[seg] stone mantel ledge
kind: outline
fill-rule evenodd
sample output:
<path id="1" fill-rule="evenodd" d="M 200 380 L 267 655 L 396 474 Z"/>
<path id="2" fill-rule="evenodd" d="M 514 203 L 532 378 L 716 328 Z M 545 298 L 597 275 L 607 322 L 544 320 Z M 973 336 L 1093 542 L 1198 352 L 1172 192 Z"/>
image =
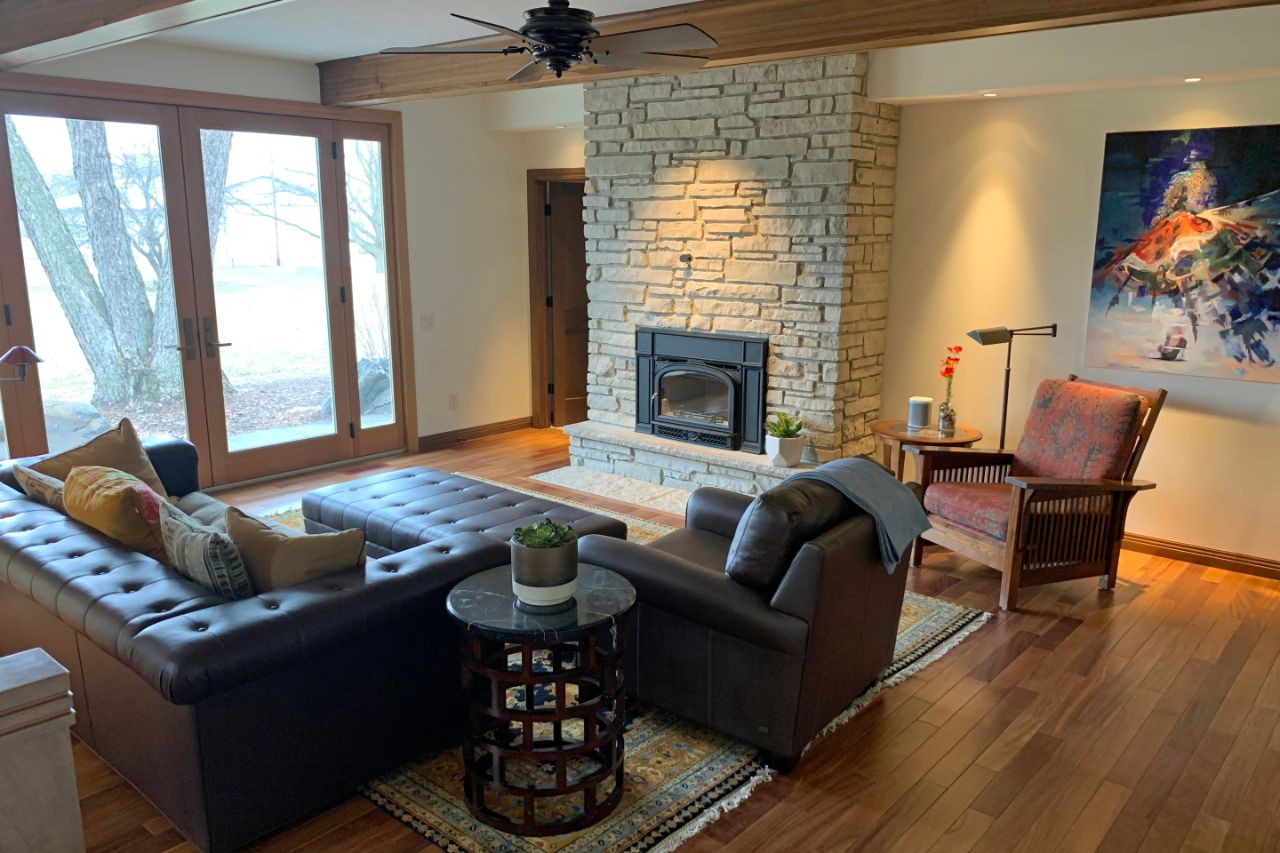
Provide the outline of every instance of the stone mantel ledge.
<path id="1" fill-rule="evenodd" d="M 564 426 L 563 431 L 571 440 L 570 456 L 572 464 L 689 490 L 702 486 L 715 486 L 756 494 L 765 491 L 798 471 L 814 469 L 815 464 L 803 463 L 793 469 L 770 465 L 767 455 L 725 450 L 672 440 L 636 432 L 634 428 L 589 421 Z M 632 452 L 630 458 L 605 461 L 582 452 L 583 447 L 604 445 Z M 655 455 L 672 460 L 670 469 L 660 471 L 654 460 Z M 706 473 L 696 469 L 706 465 Z M 646 475 L 649 470 L 660 476 Z M 636 451 L 648 454 L 641 458 Z"/>

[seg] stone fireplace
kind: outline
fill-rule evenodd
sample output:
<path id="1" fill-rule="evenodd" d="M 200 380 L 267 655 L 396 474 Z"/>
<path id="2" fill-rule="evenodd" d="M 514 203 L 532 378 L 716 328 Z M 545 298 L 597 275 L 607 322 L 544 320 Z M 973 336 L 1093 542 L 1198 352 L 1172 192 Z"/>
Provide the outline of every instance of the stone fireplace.
<path id="1" fill-rule="evenodd" d="M 588 422 L 569 427 L 572 463 L 679 486 L 718 485 L 755 493 L 785 475 L 757 454 L 671 440 L 641 427 L 657 388 L 643 385 L 638 370 L 651 367 L 637 349 L 638 330 L 671 330 L 678 333 L 753 336 L 767 341 L 762 417 L 775 410 L 800 411 L 807 423 L 812 458 L 821 460 L 873 450 L 869 426 L 878 415 L 888 291 L 899 108 L 866 100 L 864 54 L 713 69 L 676 77 L 649 77 L 588 83 L 585 96 L 587 190 L 585 198 L 589 305 Z M 713 387 L 684 383 L 672 392 L 698 394 Z"/>

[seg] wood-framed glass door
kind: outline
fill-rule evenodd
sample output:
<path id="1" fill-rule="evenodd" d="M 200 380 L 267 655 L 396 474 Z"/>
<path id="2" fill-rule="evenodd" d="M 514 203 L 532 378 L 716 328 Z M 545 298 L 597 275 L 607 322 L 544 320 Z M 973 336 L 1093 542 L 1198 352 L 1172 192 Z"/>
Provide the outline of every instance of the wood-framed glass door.
<path id="1" fill-rule="evenodd" d="M 350 382 L 352 357 L 339 211 L 338 144 L 332 121 L 215 110 L 181 110 L 185 179 L 191 202 L 191 240 L 198 319 L 196 324 L 209 422 L 209 441 L 214 483 L 226 483 L 351 458 L 355 453 L 355 419 Z"/>
<path id="2" fill-rule="evenodd" d="M 403 256 L 402 192 L 393 181 L 394 123 L 269 112 L 6 90 L 0 85 L 0 350 L 23 343 L 46 359 L 21 382 L 0 382 L 0 458 L 61 451 L 90 439 L 128 416 L 143 435 L 185 436 L 199 448 L 201 483 L 213 486 L 417 445 L 411 429 L 411 371 L 398 313 Z"/>
<path id="3" fill-rule="evenodd" d="M 0 280 L 4 325 L 0 343 L 30 345 L 46 360 L 22 383 L 3 383 L 7 451 L 22 454 L 60 451 L 85 441 L 128 416 L 140 432 L 186 436 L 199 446 L 207 443 L 202 377 L 198 362 L 184 358 L 183 328 L 190 329 L 196 313 L 188 251 L 185 187 L 182 181 L 178 110 L 162 105 L 33 94 L 0 93 Z"/>
<path id="4" fill-rule="evenodd" d="M 341 188 L 338 207 L 342 267 L 345 288 L 342 301 L 349 307 L 347 332 L 352 343 L 351 358 L 347 365 L 350 387 L 357 389 L 352 399 L 355 448 L 356 456 L 387 452 L 403 446 L 404 399 L 401 392 L 399 327 L 396 322 L 397 289 L 397 255 L 392 249 L 392 237 L 396 232 L 391 196 L 390 132 L 387 126 L 339 121 L 334 128 L 338 138 L 336 167 Z"/>

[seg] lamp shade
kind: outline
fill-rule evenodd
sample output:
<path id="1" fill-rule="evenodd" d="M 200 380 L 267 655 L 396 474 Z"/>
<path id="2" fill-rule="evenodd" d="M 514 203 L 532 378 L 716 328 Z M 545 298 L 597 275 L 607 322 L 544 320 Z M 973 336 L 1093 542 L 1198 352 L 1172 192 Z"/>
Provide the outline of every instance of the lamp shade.
<path id="1" fill-rule="evenodd" d="M 992 327 L 969 331 L 967 335 L 982 346 L 1009 343 L 1013 336 L 1013 331 L 1006 327 Z"/>
<path id="2" fill-rule="evenodd" d="M 44 360 L 28 347 L 19 345 L 12 347 L 0 357 L 0 364 L 11 365 L 27 365 L 39 363 Z"/>

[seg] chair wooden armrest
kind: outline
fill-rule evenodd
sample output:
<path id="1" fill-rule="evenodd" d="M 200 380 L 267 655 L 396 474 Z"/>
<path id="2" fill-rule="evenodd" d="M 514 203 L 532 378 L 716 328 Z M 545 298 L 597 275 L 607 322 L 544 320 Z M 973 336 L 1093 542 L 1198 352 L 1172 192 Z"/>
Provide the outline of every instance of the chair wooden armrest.
<path id="1" fill-rule="evenodd" d="M 970 448 L 909 446 L 905 449 L 919 458 L 916 464 L 917 475 L 921 486 L 926 489 L 933 483 L 941 481 L 999 483 L 1008 475 L 1014 454 L 1009 451 Z"/>
<path id="2" fill-rule="evenodd" d="M 935 467 L 962 467 L 974 465 L 1009 465 L 1012 461 L 1015 454 L 1011 451 L 1007 451 L 978 448 L 952 447 L 936 447 L 912 445 L 904 448 L 908 453 L 933 460 Z"/>
<path id="3" fill-rule="evenodd" d="M 1153 489 L 1157 486 L 1152 481 L 1138 480 L 1080 479 L 1018 476 L 1005 477 L 1005 482 L 1019 489 L 1025 490 L 1048 491 L 1053 490 L 1083 492 L 1109 493 L 1118 492 L 1135 492 Z"/>

